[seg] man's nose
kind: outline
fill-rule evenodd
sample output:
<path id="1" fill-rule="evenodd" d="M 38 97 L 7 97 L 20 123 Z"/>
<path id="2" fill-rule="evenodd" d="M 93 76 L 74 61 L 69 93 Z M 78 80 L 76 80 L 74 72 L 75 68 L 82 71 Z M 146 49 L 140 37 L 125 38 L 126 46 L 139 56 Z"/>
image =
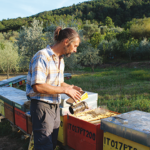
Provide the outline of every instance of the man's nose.
<path id="1" fill-rule="evenodd" d="M 77 51 L 76 47 L 74 50 L 74 53 L 78 52 Z"/>

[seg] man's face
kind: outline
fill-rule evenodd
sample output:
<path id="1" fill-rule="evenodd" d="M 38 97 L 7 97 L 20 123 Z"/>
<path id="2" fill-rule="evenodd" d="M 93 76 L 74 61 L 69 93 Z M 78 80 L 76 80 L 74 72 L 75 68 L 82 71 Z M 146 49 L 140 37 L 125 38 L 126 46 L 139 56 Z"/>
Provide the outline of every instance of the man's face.
<path id="1" fill-rule="evenodd" d="M 77 36 L 74 41 L 68 45 L 64 47 L 64 55 L 67 57 L 71 57 L 69 56 L 73 53 L 76 53 L 77 51 L 77 47 L 79 46 L 80 40 Z"/>

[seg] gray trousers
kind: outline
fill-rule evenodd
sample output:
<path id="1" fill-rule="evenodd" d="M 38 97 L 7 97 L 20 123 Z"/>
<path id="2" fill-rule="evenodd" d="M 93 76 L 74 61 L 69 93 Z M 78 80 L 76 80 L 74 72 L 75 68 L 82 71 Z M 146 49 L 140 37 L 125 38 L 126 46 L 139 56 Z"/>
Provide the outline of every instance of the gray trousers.
<path id="1" fill-rule="evenodd" d="M 34 146 L 35 150 L 54 150 L 56 146 L 57 142 L 58 133 L 60 122 L 60 111 L 59 104 L 50 104 L 37 100 L 31 100 L 31 105 L 30 109 L 32 124 L 32 128 L 34 136 Z"/>

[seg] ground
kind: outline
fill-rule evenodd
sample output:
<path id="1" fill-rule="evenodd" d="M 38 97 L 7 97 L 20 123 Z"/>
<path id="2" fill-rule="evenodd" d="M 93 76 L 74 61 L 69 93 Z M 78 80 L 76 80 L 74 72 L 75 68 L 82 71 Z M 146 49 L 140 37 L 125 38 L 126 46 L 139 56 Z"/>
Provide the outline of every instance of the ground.
<path id="1" fill-rule="evenodd" d="M 11 123 L 9 126 L 9 121 L 2 116 L 0 116 L 0 121 L 1 125 L 3 125 L 3 132 L 4 130 L 3 134 L 1 130 L 0 139 L 0 150 L 24 150 L 25 146 L 24 144 L 28 145 L 28 143 L 29 139 L 26 139 L 30 136 L 27 136 L 22 132 L 18 129 L 11 126 Z M 7 130 L 9 130 L 8 134 L 7 132 L 6 129 Z M 12 131 L 16 131 L 17 132 L 12 132 Z M 4 135 L 4 136 L 1 135 L 5 134 Z M 0 127 L 2 128 L 2 126 Z"/>
<path id="2" fill-rule="evenodd" d="M 22 146 L 20 144 L 19 146 L 17 141 L 16 143 L 16 139 L 11 139 L 7 136 L 3 136 L 5 137 L 1 137 L 0 140 L 0 150 L 23 150 Z"/>

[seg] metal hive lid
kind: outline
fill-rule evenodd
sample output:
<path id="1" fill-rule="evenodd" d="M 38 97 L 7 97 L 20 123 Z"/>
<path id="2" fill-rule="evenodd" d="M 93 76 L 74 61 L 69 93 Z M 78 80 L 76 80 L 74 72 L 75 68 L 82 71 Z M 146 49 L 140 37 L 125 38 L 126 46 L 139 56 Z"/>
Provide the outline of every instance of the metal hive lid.
<path id="1" fill-rule="evenodd" d="M 11 101 L 20 105 L 24 105 L 25 102 L 28 101 L 27 97 L 26 96 L 26 92 L 19 89 L 18 89 L 11 87 L 0 87 L 0 96 L 4 97 L 4 98 L 9 100 L 10 101 Z"/>
<path id="2" fill-rule="evenodd" d="M 88 96 L 88 98 L 82 101 L 90 102 L 99 100 L 98 99 L 98 93 L 88 92 L 90 91 L 84 91 L 87 92 Z M 66 102 L 70 97 L 69 96 L 65 94 L 61 94 L 61 101 L 60 105 L 63 107 L 68 107 L 71 105 L 66 103 Z"/>
<path id="3" fill-rule="evenodd" d="M 9 84 L 9 83 L 19 79 L 26 78 L 28 76 L 24 75 L 21 75 L 14 77 L 0 81 L 0 86 L 3 86 L 5 84 Z"/>
<path id="4" fill-rule="evenodd" d="M 101 129 L 105 131 L 119 136 L 130 140 L 146 146 L 150 147 L 150 113 L 145 112 L 136 110 L 129 112 L 118 115 L 116 116 L 127 120 L 128 120 L 128 122 L 127 124 L 123 124 L 123 122 L 118 119 L 114 119 L 113 117 L 106 118 L 101 120 Z"/>

